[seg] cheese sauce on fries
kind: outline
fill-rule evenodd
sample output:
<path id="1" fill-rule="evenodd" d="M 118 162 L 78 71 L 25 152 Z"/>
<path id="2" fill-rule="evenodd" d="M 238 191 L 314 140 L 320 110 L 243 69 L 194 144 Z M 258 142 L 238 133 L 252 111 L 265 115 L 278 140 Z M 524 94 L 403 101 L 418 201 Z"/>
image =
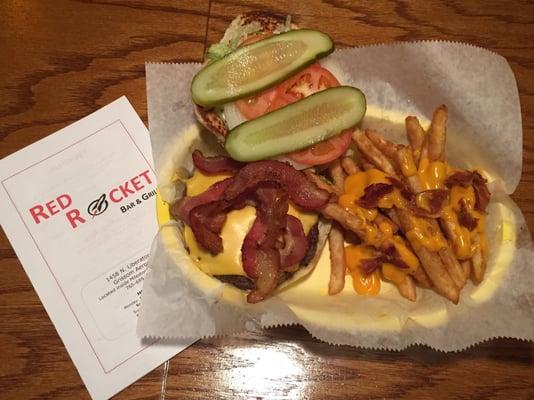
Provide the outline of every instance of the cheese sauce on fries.
<path id="1" fill-rule="evenodd" d="M 485 234 L 485 211 L 490 195 L 484 178 L 476 171 L 458 170 L 448 165 L 445 155 L 445 146 L 447 111 L 446 106 L 440 106 L 435 112 L 429 129 L 425 132 L 416 117 L 408 117 L 405 122 L 410 146 L 392 143 L 373 131 L 357 131 L 352 135 L 360 157 L 341 160 L 346 172 L 336 203 L 356 219 L 349 223 L 339 220 L 342 213 L 329 211 L 326 216 L 337 220 L 343 226 L 356 233 L 361 243 L 346 245 L 344 255 L 347 273 L 351 275 L 355 291 L 362 295 L 377 295 L 380 291 L 380 280 L 385 279 L 395 284 L 402 296 L 415 301 L 415 285 L 433 289 L 456 304 L 462 288 L 469 277 L 476 285 L 482 280 L 488 256 L 488 246 Z M 339 187 L 339 172 L 332 173 L 331 167 L 331 173 L 335 186 Z"/>

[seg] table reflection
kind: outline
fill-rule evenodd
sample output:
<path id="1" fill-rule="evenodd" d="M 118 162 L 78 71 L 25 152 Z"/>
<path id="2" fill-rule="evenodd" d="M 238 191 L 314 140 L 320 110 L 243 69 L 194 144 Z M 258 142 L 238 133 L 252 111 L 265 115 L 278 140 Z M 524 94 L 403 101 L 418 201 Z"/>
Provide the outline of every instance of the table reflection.
<path id="1" fill-rule="evenodd" d="M 261 346 L 230 348 L 225 351 L 225 356 L 233 358 L 232 367 L 217 371 L 221 384 L 227 387 L 227 391 L 236 392 L 247 398 L 251 396 L 266 396 L 270 398 L 281 396 L 294 399 L 305 397 L 308 385 L 306 367 L 308 355 L 299 347 L 288 344 L 278 344 L 274 346 Z"/>

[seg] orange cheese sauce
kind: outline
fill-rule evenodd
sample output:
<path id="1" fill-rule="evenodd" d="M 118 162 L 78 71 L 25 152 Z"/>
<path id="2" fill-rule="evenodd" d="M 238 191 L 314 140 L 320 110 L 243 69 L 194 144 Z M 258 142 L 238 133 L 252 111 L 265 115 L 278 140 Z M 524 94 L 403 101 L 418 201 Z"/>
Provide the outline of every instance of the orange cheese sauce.
<path id="1" fill-rule="evenodd" d="M 348 270 L 353 279 L 353 285 L 356 292 L 363 295 L 377 295 L 380 290 L 380 270 L 376 270 L 372 274 L 366 275 L 362 273 L 359 266 L 362 260 L 377 257 L 380 253 L 371 246 L 378 247 L 382 244 L 378 238 L 388 238 L 392 240 L 401 258 L 409 267 L 408 269 L 400 269 L 393 265 L 386 263 L 382 265 L 382 274 L 388 274 L 384 278 L 394 282 L 400 282 L 406 279 L 406 274 L 414 272 L 419 266 L 419 261 L 401 237 L 394 235 L 392 224 L 386 220 L 376 223 L 378 209 L 367 209 L 358 205 L 357 201 L 364 195 L 366 186 L 378 183 L 391 184 L 387 174 L 377 169 L 371 169 L 359 172 L 347 177 L 344 183 L 344 194 L 339 197 L 338 203 L 348 211 L 368 221 L 364 240 L 366 244 L 355 245 L 346 247 L 345 253 Z M 405 200 L 396 187 L 391 193 L 387 194 L 380 199 L 378 204 L 379 208 L 405 207 Z M 417 169 L 413 166 L 414 174 Z"/>
<path id="2" fill-rule="evenodd" d="M 365 208 L 358 205 L 358 201 L 365 193 L 366 187 L 378 183 L 391 184 L 387 174 L 377 169 L 370 169 L 366 171 L 360 171 L 346 178 L 344 184 L 344 192 L 338 199 L 338 203 L 348 211 L 368 222 L 365 233 L 364 244 L 347 246 L 345 250 L 348 272 L 352 275 L 354 289 L 358 294 L 373 295 L 380 293 L 380 277 L 399 285 L 406 280 L 406 275 L 414 273 L 420 266 L 419 260 L 403 238 L 393 233 L 393 226 L 385 220 L 377 223 L 378 210 Z M 474 210 L 476 199 L 473 187 L 453 186 L 450 191 L 449 201 L 442 210 L 441 219 L 448 224 L 454 235 L 450 243 L 458 259 L 468 259 L 480 248 L 487 257 L 487 241 L 484 236 L 485 214 Z M 411 158 L 406 156 L 401 165 L 404 176 L 418 176 L 422 191 L 446 188 L 445 183 L 448 176 L 455 172 L 446 162 L 436 161 L 431 162 L 425 158 L 420 160 L 418 169 Z M 419 217 L 412 217 L 411 224 L 414 228 L 404 234 L 415 250 L 423 248 L 435 253 L 449 244 L 441 233 L 437 221 Z M 401 268 L 389 263 L 383 263 L 380 269 L 368 275 L 363 274 L 359 266 L 362 260 L 376 257 L 381 253 L 375 250 L 383 245 L 384 238 L 393 242 L 399 256 L 410 268 Z M 466 205 L 467 211 L 478 220 L 476 231 L 481 233 L 479 242 L 473 243 L 472 233 L 466 228 L 459 224 L 458 217 L 462 200 Z M 395 187 L 393 191 L 381 197 L 378 202 L 378 208 L 385 209 L 395 208 L 402 209 L 407 208 L 407 201 Z M 421 204 L 428 200 L 423 195 L 416 198 L 416 205 L 428 209 L 427 204 Z"/>
<path id="3" fill-rule="evenodd" d="M 361 295 L 368 295 L 372 296 L 377 295 L 380 291 L 381 284 L 380 279 L 380 271 L 376 270 L 367 275 L 361 271 L 360 266 L 362 260 L 377 257 L 378 253 L 373 247 L 363 244 L 353 245 L 345 247 L 345 256 L 348 271 L 352 277 L 354 290 Z"/>
<path id="4" fill-rule="evenodd" d="M 377 210 L 364 209 L 356 204 L 354 202 L 363 196 L 367 187 L 373 184 L 382 183 L 390 185 L 391 181 L 388 179 L 388 175 L 381 171 L 376 169 L 370 169 L 349 176 L 345 179 L 344 188 L 345 194 L 340 197 L 339 204 L 343 206 L 348 210 L 357 213 L 362 213 L 359 209 L 363 209 L 363 213 L 373 212 Z M 385 195 L 380 199 L 378 204 L 379 208 L 392 208 L 393 206 L 400 207 L 404 205 L 405 200 L 400 194 L 399 190 L 396 187 L 392 192 Z"/>
<path id="5" fill-rule="evenodd" d="M 413 244 L 416 249 L 423 247 L 433 252 L 438 251 L 446 246 L 447 244 L 443 238 L 436 229 L 427 219 L 419 218 L 412 218 L 413 229 L 405 233 L 408 240 Z"/>
<path id="6" fill-rule="evenodd" d="M 453 228 L 454 238 L 451 243 L 456 256 L 460 259 L 469 259 L 478 250 L 478 246 L 481 246 L 483 254 L 487 256 L 487 242 L 484 235 L 485 229 L 485 214 L 474 209 L 476 201 L 474 190 L 472 186 L 465 187 L 459 186 L 453 186 L 450 191 L 450 198 L 449 203 L 444 209 L 442 213 L 442 219 L 450 223 Z M 458 214 L 461 210 L 461 201 L 463 200 L 467 210 L 472 216 L 478 220 L 476 232 L 481 233 L 480 238 L 480 244 L 476 244 L 472 242 L 472 233 L 465 227 L 461 225 L 458 220 Z"/>
<path id="7" fill-rule="evenodd" d="M 403 155 L 406 153 L 401 153 L 400 161 L 399 159 L 401 169 L 403 176 L 410 177 L 416 174 L 417 174 L 418 171 L 414 161 L 414 158 L 410 156 L 410 157 Z M 408 151 L 410 151 L 405 148 L 401 150 L 398 150 L 402 152 Z"/>
<path id="8" fill-rule="evenodd" d="M 426 157 L 420 160 L 419 168 L 417 172 L 420 182 L 422 186 L 422 190 L 440 189 L 444 187 L 444 184 L 447 177 L 448 167 L 446 163 L 439 161 L 434 161 L 430 162 Z"/>

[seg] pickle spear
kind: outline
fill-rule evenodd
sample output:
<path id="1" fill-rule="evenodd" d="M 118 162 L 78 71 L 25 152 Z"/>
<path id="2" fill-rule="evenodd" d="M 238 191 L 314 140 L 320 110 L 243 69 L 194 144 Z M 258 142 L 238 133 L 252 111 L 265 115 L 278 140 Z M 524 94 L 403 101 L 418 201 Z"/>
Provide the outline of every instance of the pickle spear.
<path id="1" fill-rule="evenodd" d="M 347 86 L 341 86 L 323 90 L 296 102 L 252 120 L 240 124 L 228 133 L 225 144 L 226 150 L 233 159 L 246 162 L 256 161 L 277 156 L 302 149 L 325 140 L 342 132 L 358 124 L 364 116 L 366 109 L 366 100 L 364 94 L 358 89 Z"/>
<path id="2" fill-rule="evenodd" d="M 330 54 L 335 48 L 330 36 L 315 30 L 300 29 L 282 33 L 240 48 L 219 60 L 209 64 L 198 72 L 192 81 L 191 90 L 193 101 L 199 105 L 208 107 L 224 104 L 241 98 L 247 97 L 277 84 L 296 72 L 303 69 L 318 59 Z"/>

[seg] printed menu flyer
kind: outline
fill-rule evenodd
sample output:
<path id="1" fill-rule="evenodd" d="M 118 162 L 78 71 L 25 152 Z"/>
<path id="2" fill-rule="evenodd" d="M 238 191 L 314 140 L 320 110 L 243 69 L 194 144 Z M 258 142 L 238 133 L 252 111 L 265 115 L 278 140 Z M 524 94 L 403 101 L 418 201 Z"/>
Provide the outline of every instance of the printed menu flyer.
<path id="1" fill-rule="evenodd" d="M 156 179 L 153 169 L 148 131 L 126 98 L 122 97 L 83 119 L 0 161 L 0 219 L 2 226 L 91 395 L 95 399 L 107 399 L 188 346 L 191 342 L 167 344 L 139 339 L 135 333 L 137 316 L 145 271 L 147 267 L 151 243 L 158 229 L 155 214 Z"/>

